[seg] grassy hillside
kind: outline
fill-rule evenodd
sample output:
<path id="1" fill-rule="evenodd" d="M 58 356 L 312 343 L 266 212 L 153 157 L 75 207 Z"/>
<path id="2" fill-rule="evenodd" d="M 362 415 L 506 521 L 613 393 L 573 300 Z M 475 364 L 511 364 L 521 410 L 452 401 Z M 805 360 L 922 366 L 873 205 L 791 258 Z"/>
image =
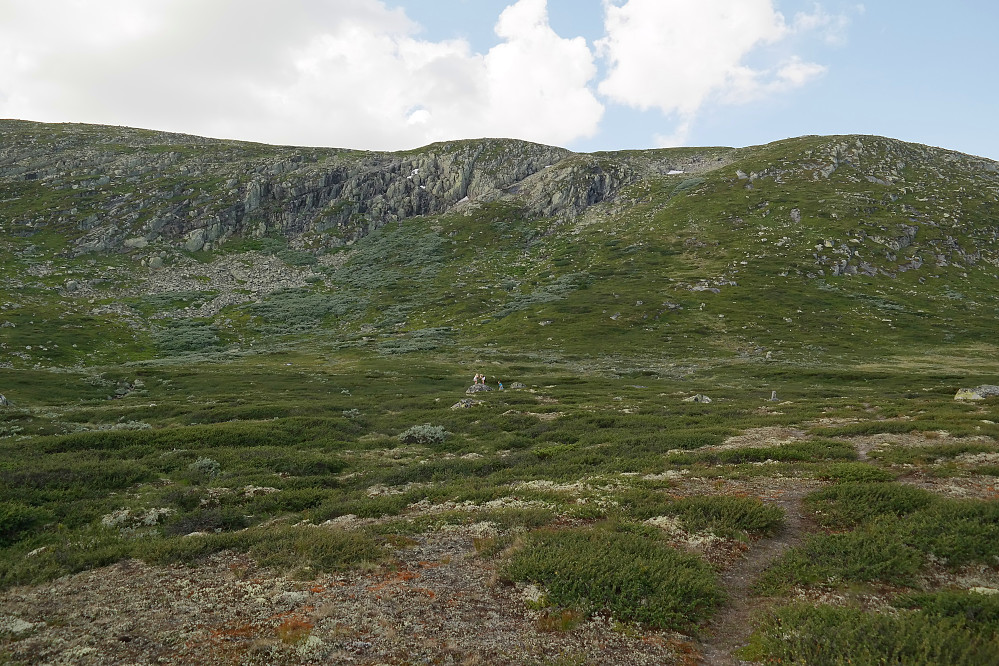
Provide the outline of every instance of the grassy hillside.
<path id="1" fill-rule="evenodd" d="M 0 352 L 0 519 L 0 664 L 77 657 L 84 662 L 305 663 L 356 660 L 360 663 L 736 663 L 993 663 L 997 642 L 999 401 L 954 401 L 958 388 L 999 383 L 995 337 L 999 175 L 992 161 L 877 137 L 803 137 L 758 147 L 581 154 L 507 141 L 461 142 L 388 155 L 259 146 L 113 128 L 4 123 L 0 167 Z M 335 170 L 361 190 L 387 179 L 372 201 L 350 203 L 351 225 L 300 224 L 293 211 L 318 221 L 345 204 Z M 185 207 L 157 232 L 138 232 L 174 196 Z M 247 182 L 272 173 L 257 215 L 246 212 Z M 424 215 L 391 198 L 405 186 L 416 203 L 427 189 Z M 203 235 L 233 207 L 233 226 L 206 243 Z M 164 605 L 188 623 L 175 633 L 153 610 Z M 475 372 L 486 373 L 492 391 L 465 394 Z M 118 604 L 136 619 L 99 619 Z M 102 233 L 111 240 L 102 250 L 79 243 Z M 220 597 L 213 579 L 248 597 Z M 168 601 L 146 599 L 150 577 Z"/>

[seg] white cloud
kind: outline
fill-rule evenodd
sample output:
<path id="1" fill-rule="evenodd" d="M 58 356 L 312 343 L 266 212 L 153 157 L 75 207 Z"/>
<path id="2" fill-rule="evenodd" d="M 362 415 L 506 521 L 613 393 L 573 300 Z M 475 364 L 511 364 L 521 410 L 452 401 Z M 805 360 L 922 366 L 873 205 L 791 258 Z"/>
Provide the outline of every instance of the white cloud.
<path id="1" fill-rule="evenodd" d="M 588 87 L 596 73 L 593 57 L 583 38 L 563 39 L 550 28 L 546 0 L 519 0 L 503 11 L 495 27 L 501 42 L 486 53 L 474 53 L 466 40 L 428 41 L 417 38 L 419 28 L 400 9 L 390 9 L 380 0 L 342 0 L 320 3 L 307 0 L 286 0 L 278 6 L 267 0 L 0 0 L 0 116 L 52 121 L 72 121 L 130 125 L 262 141 L 382 149 L 410 147 L 435 140 L 481 136 L 511 136 L 549 143 L 565 143 L 595 133 L 604 109 Z"/>
<path id="2" fill-rule="evenodd" d="M 666 148 L 677 147 L 686 145 L 692 130 L 692 121 L 689 119 L 683 119 L 677 126 L 674 131 L 668 134 L 655 133 L 653 137 L 655 147 L 660 148 Z"/>
<path id="3" fill-rule="evenodd" d="M 604 0 L 606 36 L 596 44 L 600 53 L 607 60 L 609 71 L 597 89 L 612 101 L 644 110 L 656 109 L 679 120 L 676 130 L 668 135 L 656 135 L 656 141 L 661 144 L 682 142 L 689 135 L 698 110 L 710 101 L 741 103 L 802 86 L 825 71 L 824 67 L 793 56 L 766 68 L 754 68 L 746 63 L 747 57 L 762 47 L 778 44 L 796 32 L 829 27 L 835 22 L 817 6 L 811 14 L 798 14 L 794 25 L 789 25 L 770 0 L 626 0 L 622 3 Z"/>
<path id="4" fill-rule="evenodd" d="M 844 45 L 847 40 L 847 29 L 851 23 L 848 16 L 844 14 L 833 15 L 828 13 L 822 6 L 816 3 L 811 12 L 800 12 L 795 14 L 792 25 L 795 32 L 808 32 L 813 31 L 821 33 L 823 40 L 829 45 Z M 864 5 L 857 5 L 855 11 L 859 14 L 864 14 Z"/>

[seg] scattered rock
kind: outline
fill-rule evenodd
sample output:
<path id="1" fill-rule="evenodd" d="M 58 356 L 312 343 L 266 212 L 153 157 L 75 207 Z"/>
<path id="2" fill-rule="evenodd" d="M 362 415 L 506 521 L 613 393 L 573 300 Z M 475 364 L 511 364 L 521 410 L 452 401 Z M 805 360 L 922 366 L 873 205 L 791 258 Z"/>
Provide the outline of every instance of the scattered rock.
<path id="1" fill-rule="evenodd" d="M 527 387 L 526 385 L 520 382 L 513 382 L 510 386 L 511 389 L 526 389 Z"/>
<path id="2" fill-rule="evenodd" d="M 971 401 L 983 400 L 989 397 L 999 396 L 999 386 L 993 385 L 982 385 L 971 389 L 965 388 L 959 389 L 954 399 L 957 400 L 973 400 Z"/>
<path id="3" fill-rule="evenodd" d="M 44 623 L 34 623 L 28 622 L 14 616 L 6 616 L 0 616 L 0 632 L 8 633 L 16 635 L 28 632 L 36 628 L 45 626 Z"/>
<path id="4" fill-rule="evenodd" d="M 243 489 L 243 497 L 252 497 L 272 494 L 280 492 L 279 489 L 272 487 L 259 487 L 251 485 L 247 485 Z"/>
<path id="5" fill-rule="evenodd" d="M 709 397 L 702 394 L 696 394 L 696 395 L 683 399 L 684 402 L 705 403 L 710 403 L 713 401 Z"/>
<path id="6" fill-rule="evenodd" d="M 8 401 L 4 395 L 0 394 L 0 407 L 5 407 L 9 406 L 9 402 Z"/>
<path id="7" fill-rule="evenodd" d="M 470 408 L 478 405 L 483 404 L 483 401 L 475 400 L 468 398 L 459 400 L 459 401 L 450 407 L 453 409 L 457 409 Z"/>

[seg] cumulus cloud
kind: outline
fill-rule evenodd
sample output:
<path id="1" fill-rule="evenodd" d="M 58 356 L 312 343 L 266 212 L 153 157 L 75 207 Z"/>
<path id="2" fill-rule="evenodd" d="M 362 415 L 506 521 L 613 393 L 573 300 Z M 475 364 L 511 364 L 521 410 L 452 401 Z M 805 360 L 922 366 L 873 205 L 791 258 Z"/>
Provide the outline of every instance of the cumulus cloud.
<path id="1" fill-rule="evenodd" d="M 697 111 L 709 102 L 742 103 L 804 85 L 824 72 L 824 66 L 791 56 L 768 67 L 753 67 L 746 63 L 748 56 L 761 48 L 778 44 L 795 33 L 823 28 L 834 32 L 840 25 L 817 5 L 812 13 L 799 13 L 790 26 L 771 0 L 627 0 L 622 3 L 604 0 L 606 36 L 596 44 L 608 64 L 608 73 L 597 89 L 611 101 L 644 110 L 657 109 L 678 119 L 678 127 L 669 135 L 656 136 L 660 145 L 675 145 L 684 141 L 689 134 Z"/>
<path id="2" fill-rule="evenodd" d="M 512 136 L 549 143 L 564 143 L 596 133 L 604 107 L 588 87 L 596 74 L 593 55 L 583 38 L 563 39 L 549 25 L 546 0 L 518 0 L 502 12 L 495 27 L 501 42 L 485 53 L 475 53 L 465 40 L 428 41 L 419 38 L 419 27 L 399 9 L 391 9 L 380 0 L 339 0 L 335 3 L 287 0 L 278 6 L 267 0 L 0 0 L 0 116 L 50 121 L 76 121 L 131 125 L 276 143 L 315 144 L 376 149 L 395 149 L 443 139 L 483 136 Z"/>

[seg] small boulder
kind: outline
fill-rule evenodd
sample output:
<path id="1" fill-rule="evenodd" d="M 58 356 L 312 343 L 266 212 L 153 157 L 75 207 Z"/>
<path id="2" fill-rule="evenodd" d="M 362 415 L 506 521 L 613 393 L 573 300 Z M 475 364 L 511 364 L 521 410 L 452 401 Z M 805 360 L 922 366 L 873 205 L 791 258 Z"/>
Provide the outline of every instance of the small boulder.
<path id="1" fill-rule="evenodd" d="M 696 394 L 696 395 L 686 398 L 682 401 L 686 402 L 703 403 L 707 404 L 712 402 L 711 398 L 702 394 Z"/>
<path id="2" fill-rule="evenodd" d="M 481 392 L 490 391 L 494 390 L 491 387 L 485 384 L 474 384 L 467 389 L 466 388 L 466 393 L 471 394 Z"/>
<path id="3" fill-rule="evenodd" d="M 475 400 L 468 398 L 466 398 L 459 401 L 450 407 L 452 410 L 456 409 L 471 408 L 484 403 L 483 401 Z"/>
<path id="4" fill-rule="evenodd" d="M 518 382 L 513 382 L 510 386 L 511 389 L 526 389 L 527 387 L 524 383 Z"/>
<path id="5" fill-rule="evenodd" d="M 9 402 L 8 401 L 4 395 L 0 394 L 0 407 L 5 407 L 9 406 Z"/>

